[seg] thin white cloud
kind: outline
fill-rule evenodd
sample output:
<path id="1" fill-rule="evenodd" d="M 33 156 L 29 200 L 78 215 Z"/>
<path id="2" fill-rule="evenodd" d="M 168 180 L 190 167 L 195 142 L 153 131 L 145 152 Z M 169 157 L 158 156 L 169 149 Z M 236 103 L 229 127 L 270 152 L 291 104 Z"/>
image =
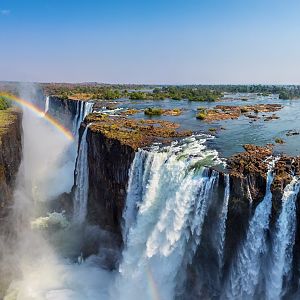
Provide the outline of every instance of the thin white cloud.
<path id="1" fill-rule="evenodd" d="M 0 9 L 0 14 L 5 16 L 9 15 L 11 11 L 7 9 L 2 9 L 1 11 Z"/>

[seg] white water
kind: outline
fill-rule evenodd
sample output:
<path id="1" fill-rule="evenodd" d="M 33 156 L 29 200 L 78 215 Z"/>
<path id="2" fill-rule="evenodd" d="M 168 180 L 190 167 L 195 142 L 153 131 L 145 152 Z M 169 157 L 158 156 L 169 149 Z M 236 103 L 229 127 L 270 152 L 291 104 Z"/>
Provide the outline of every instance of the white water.
<path id="1" fill-rule="evenodd" d="M 73 221 L 79 224 L 84 223 L 87 211 L 88 190 L 89 182 L 89 175 L 87 151 L 88 150 L 87 135 L 89 126 L 87 125 L 82 136 L 78 152 L 78 156 L 76 166 L 76 178 L 75 187 L 76 185 L 73 204 Z"/>
<path id="2" fill-rule="evenodd" d="M 78 135 L 80 126 L 83 121 L 84 121 L 85 117 L 93 111 L 93 107 L 94 103 L 93 102 L 77 101 L 76 104 L 76 114 L 73 120 L 72 131 L 74 136 L 76 136 L 77 141 L 78 139 Z"/>
<path id="3" fill-rule="evenodd" d="M 272 171 L 276 160 L 275 158 L 269 165 L 267 176 L 266 192 L 264 198 L 261 203 L 259 203 L 251 220 L 250 220 L 246 238 L 238 252 L 238 254 L 235 260 L 229 275 L 228 285 L 225 291 L 225 296 L 229 299 L 253 299 L 259 280 L 260 281 L 262 256 L 266 251 L 266 233 L 269 227 L 269 221 L 272 205 L 272 199 L 271 186 L 273 179 Z"/>
<path id="4" fill-rule="evenodd" d="M 218 261 L 220 272 L 222 271 L 224 260 L 223 262 L 224 248 L 225 242 L 226 224 L 228 209 L 228 205 L 230 194 L 230 179 L 228 174 L 225 174 L 225 182 L 224 197 L 223 204 L 219 220 L 217 238 L 217 249 Z"/>
<path id="5" fill-rule="evenodd" d="M 46 96 L 45 106 L 44 113 L 46 114 L 49 110 L 49 103 L 50 99 L 49 101 L 50 97 L 48 96 Z"/>
<path id="6" fill-rule="evenodd" d="M 295 203 L 300 187 L 300 182 L 298 177 L 294 177 L 290 184 L 286 186 L 282 199 L 282 210 L 276 224 L 275 233 L 272 239 L 272 251 L 270 255 L 270 259 L 266 273 L 267 273 L 266 286 L 266 298 L 272 300 L 280 299 L 283 295 L 283 280 L 284 276 L 288 276 L 291 270 L 293 254 L 292 253 L 295 240 L 296 226 L 296 203 Z"/>
<path id="7" fill-rule="evenodd" d="M 130 169 L 129 175 L 129 179 L 127 193 L 127 198 L 123 214 L 123 236 L 126 241 L 129 229 L 133 226 L 138 208 L 138 206 L 141 202 L 143 198 L 145 191 L 148 179 L 150 172 L 151 165 L 154 155 L 144 150 L 140 149 L 136 154 Z"/>
<path id="8" fill-rule="evenodd" d="M 119 271 L 108 272 L 100 268 L 98 256 L 92 256 L 79 264 L 74 260 L 68 259 L 60 252 L 60 248 L 76 248 L 76 241 L 81 237 L 71 232 L 72 223 L 67 220 L 64 212 L 55 212 L 45 211 L 48 202 L 60 194 L 69 190 L 70 183 L 65 179 L 73 177 L 74 165 L 67 160 L 65 155 L 71 145 L 41 119 L 31 115 L 29 111 L 24 111 L 24 157 L 15 194 L 14 223 L 18 232 L 18 240 L 11 253 L 7 254 L 7 260 L 13 262 L 18 267 L 18 277 L 11 285 L 4 300 L 89 300 L 102 299 L 107 300 L 174 299 L 179 276 L 185 269 L 185 258 L 193 255 L 201 242 L 203 227 L 218 177 L 217 171 L 209 172 L 205 166 L 220 163 L 217 152 L 206 149 L 205 144 L 207 137 L 192 137 L 181 143 L 175 143 L 168 147 L 154 147 L 149 151 L 141 150 L 137 152 L 130 170 L 123 228 L 125 247 Z M 258 282 L 261 278 L 262 255 L 266 253 L 266 232 L 269 228 L 269 219 L 271 211 L 271 191 L 273 160 L 268 173 L 266 194 L 262 202 L 258 205 L 250 222 L 245 241 L 241 247 L 231 271 L 226 293 L 228 299 L 253 299 Z M 290 273 L 295 233 L 296 213 L 294 203 L 300 187 L 299 180 L 295 177 L 291 184 L 286 187 L 282 201 L 283 208 L 276 225 L 272 242 L 270 262 L 265 273 L 269 272 L 270 276 L 266 281 L 266 298 L 271 299 L 280 299 L 283 293 L 283 280 Z M 78 153 L 77 172 L 77 187 L 75 191 L 73 222 L 81 223 L 85 222 L 88 181 L 86 129 L 83 134 Z M 220 200 L 222 206 L 219 217 L 216 221 L 218 230 L 216 236 L 219 267 L 223 268 L 223 258 L 230 186 L 229 176 L 225 176 L 224 198 Z M 76 118 L 76 129 L 92 108 L 91 102 L 84 105 L 78 105 L 78 114 Z M 62 244 L 59 249 L 53 242 L 58 238 Z"/>
<path id="9" fill-rule="evenodd" d="M 6 264 L 8 270 L 16 270 L 16 277 L 6 293 L 5 300 L 91 300 L 108 298 L 108 287 L 111 280 L 112 274 L 98 267 L 96 259 L 92 256 L 80 265 L 72 262 L 66 258 L 62 257 L 58 249 L 51 243 L 58 238 L 60 242 L 60 248 L 73 248 L 80 237 L 70 231 L 68 223 L 61 212 L 45 212 L 52 199 L 64 192 L 69 191 L 69 185 L 72 180 L 74 172 L 74 167 L 71 156 L 68 161 L 66 154 L 70 151 L 70 141 L 65 139 L 63 135 L 49 125 L 44 118 L 38 117 L 26 109 L 23 113 L 23 132 L 24 136 L 23 159 L 18 178 L 18 182 L 14 197 L 14 205 L 12 219 L 13 225 L 16 231 L 16 239 L 11 241 L 12 245 L 8 245 L 5 254 L 5 261 L 1 260 L 0 264 Z M 21 95 L 26 99 L 34 99 L 34 92 Z"/>
<path id="10" fill-rule="evenodd" d="M 207 150 L 204 145 L 205 139 L 191 138 L 181 145 L 177 144 L 164 149 L 148 152 L 140 151 L 137 155 L 130 173 L 131 177 L 126 203 L 127 207 L 124 214 L 125 220 L 124 232 L 127 236 L 126 248 L 123 252 L 123 258 L 113 290 L 113 299 L 140 299 L 141 295 L 146 299 L 173 299 L 176 283 L 176 276 L 179 271 L 188 243 L 191 239 L 200 242 L 202 226 L 209 200 L 208 196 L 212 190 L 217 176 L 216 172 L 209 176 L 207 170 L 202 166 L 206 163 L 214 164 L 218 161 L 217 152 Z"/>

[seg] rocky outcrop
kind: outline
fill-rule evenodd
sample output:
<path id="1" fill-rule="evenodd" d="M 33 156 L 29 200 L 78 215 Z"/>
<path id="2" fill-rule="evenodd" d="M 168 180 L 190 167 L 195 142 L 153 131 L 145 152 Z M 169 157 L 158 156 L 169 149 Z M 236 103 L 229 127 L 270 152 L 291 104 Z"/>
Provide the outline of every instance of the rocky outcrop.
<path id="1" fill-rule="evenodd" d="M 58 120 L 66 127 L 70 129 L 72 128 L 73 120 L 76 115 L 80 110 L 80 106 L 82 105 L 83 101 L 78 101 L 67 99 L 62 99 L 58 97 L 53 96 L 49 96 L 49 108 L 48 113 L 52 116 Z"/>
<path id="2" fill-rule="evenodd" d="M 4 111 L 0 111 L 0 219 L 6 216 L 12 201 L 13 190 L 15 183 L 17 173 L 21 162 L 22 152 L 22 132 L 21 121 L 22 117 L 21 112 L 14 108 L 12 108 Z"/>
<path id="3" fill-rule="evenodd" d="M 218 105 L 211 109 L 207 109 L 203 107 L 198 107 L 198 113 L 197 118 L 208 122 L 232 119 L 237 119 L 243 115 L 253 120 L 260 120 L 259 113 L 268 113 L 275 112 L 281 109 L 283 105 L 277 104 L 255 104 L 257 105 L 233 106 Z M 269 121 L 275 119 L 279 119 L 274 113 L 270 116 L 264 115 L 264 121 Z"/>
<path id="4" fill-rule="evenodd" d="M 229 159 L 228 166 L 232 182 L 234 187 L 233 194 L 237 195 L 239 199 L 243 199 L 246 193 L 255 206 L 259 203 L 265 194 L 266 182 L 266 176 L 268 168 L 268 163 L 271 157 L 275 157 L 276 156 L 273 152 L 273 145 L 268 145 L 264 147 L 261 147 L 253 145 L 243 145 L 246 151 L 235 155 Z M 284 189 L 291 181 L 293 175 L 300 176 L 300 157 L 293 157 L 282 154 L 277 156 L 277 159 L 274 168 L 274 177 L 271 189 L 273 196 L 273 207 L 277 212 L 281 207 L 281 200 Z"/>

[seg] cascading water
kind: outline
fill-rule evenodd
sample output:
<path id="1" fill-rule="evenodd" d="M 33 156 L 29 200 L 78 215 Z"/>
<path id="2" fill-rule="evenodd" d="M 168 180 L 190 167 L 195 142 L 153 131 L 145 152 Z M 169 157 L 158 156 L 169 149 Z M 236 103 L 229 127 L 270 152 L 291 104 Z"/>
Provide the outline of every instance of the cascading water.
<path id="1" fill-rule="evenodd" d="M 216 235 L 217 236 L 216 240 L 217 248 L 218 262 L 220 271 L 222 271 L 223 265 L 224 246 L 225 242 L 226 224 L 228 209 L 228 205 L 230 193 L 230 179 L 228 174 L 225 174 L 225 184 L 224 197 L 223 204 L 220 216 L 218 227 L 218 231 Z"/>
<path id="2" fill-rule="evenodd" d="M 88 114 L 89 114 L 93 111 L 93 107 L 94 103 L 93 102 L 77 101 L 76 102 L 76 112 L 75 116 L 73 120 L 72 131 L 74 135 L 78 140 L 78 136 L 80 125 Z"/>
<path id="3" fill-rule="evenodd" d="M 16 240 L 5 258 L 16 270 L 17 275 L 7 292 L 6 300 L 89 300 L 102 299 L 106 300 L 169 299 L 191 299 L 189 292 L 187 298 L 179 298 L 184 294 L 180 287 L 188 281 L 188 269 L 191 264 L 195 264 L 194 280 L 208 276 L 206 272 L 210 267 L 210 259 L 205 267 L 196 269 L 199 251 L 209 249 L 214 257 L 212 270 L 204 285 L 195 285 L 198 289 L 205 288 L 206 298 L 255 299 L 258 285 L 265 285 L 263 292 L 266 299 L 281 299 L 285 294 L 284 286 L 288 279 L 292 266 L 292 253 L 295 240 L 296 200 L 300 187 L 299 177 L 295 177 L 285 189 L 282 199 L 282 208 L 273 230 L 269 223 L 272 205 L 271 185 L 272 181 L 272 170 L 276 160 L 271 161 L 268 172 L 265 197 L 257 206 L 250 221 L 245 239 L 233 260 L 229 273 L 224 264 L 225 236 L 231 186 L 228 174 L 224 176 L 224 185 L 219 184 L 223 179 L 219 172 L 207 167 L 220 164 L 217 151 L 207 150 L 205 143 L 209 136 L 194 136 L 168 146 L 154 146 L 150 149 L 137 151 L 130 170 L 126 201 L 123 213 L 123 231 L 124 249 L 118 271 L 108 271 L 101 268 L 100 255 L 92 255 L 84 259 L 80 254 L 82 233 L 88 225 L 85 221 L 87 212 L 88 180 L 87 134 L 89 125 L 83 132 L 78 150 L 74 201 L 73 222 L 69 222 L 67 213 L 50 209 L 52 200 L 69 190 L 70 183 L 65 178 L 73 178 L 74 168 L 73 156 L 68 154 L 71 145 L 48 126 L 41 117 L 32 117 L 25 109 L 23 119 L 24 141 L 24 156 L 15 195 L 12 223 L 16 229 Z M 81 123 L 92 109 L 93 103 L 78 101 L 72 129 L 77 132 Z M 49 112 L 50 99 L 46 97 L 45 113 Z M 268 248 L 266 232 L 270 233 L 271 244 Z M 265 253 L 271 253 L 267 261 Z M 249 201 L 251 195 L 248 187 Z M 78 264 L 77 256 L 81 258 Z"/>
<path id="4" fill-rule="evenodd" d="M 5 300 L 64 300 L 68 299 L 83 300 L 108 299 L 107 289 L 111 274 L 98 267 L 92 256 L 80 265 L 74 262 L 73 257 L 65 255 L 69 249 L 74 249 L 80 237 L 77 232 L 73 232 L 71 226 L 63 212 L 51 211 L 51 201 L 63 193 L 69 191 L 69 183 L 67 179 L 73 177 L 74 172 L 73 157 L 67 156 L 71 142 L 56 131 L 52 130 L 51 126 L 40 116 L 33 115 L 25 109 L 23 113 L 23 131 L 24 137 L 23 158 L 18 178 L 18 183 L 14 197 L 14 205 L 11 220 L 15 232 L 14 237 L 11 241 L 12 245 L 6 245 L 7 249 L 4 263 L 7 264 L 7 268 L 15 273 L 15 277 L 6 293 Z M 22 97 L 29 99 L 35 99 L 35 94 L 27 94 Z"/>
<path id="5" fill-rule="evenodd" d="M 46 96 L 45 105 L 45 109 L 44 110 L 45 114 L 49 111 L 49 107 L 50 97 L 48 96 Z"/>
<path id="6" fill-rule="evenodd" d="M 88 166 L 87 150 L 88 150 L 87 136 L 89 125 L 87 125 L 82 136 L 79 148 L 77 161 L 76 166 L 76 180 L 75 187 L 76 185 L 73 204 L 73 221 L 80 224 L 84 221 L 86 216 L 87 210 L 88 188 L 89 181 Z"/>
<path id="7" fill-rule="evenodd" d="M 132 166 L 124 216 L 125 224 L 126 243 L 122 262 L 119 269 L 120 273 L 116 280 L 114 294 L 115 299 L 139 299 L 142 294 L 144 299 L 173 299 L 176 283 L 176 276 L 179 271 L 189 240 L 193 239 L 195 243 L 200 241 L 203 222 L 209 202 L 209 197 L 217 177 L 217 172 L 210 173 L 204 166 L 219 162 L 216 151 L 208 151 L 204 145 L 205 139 L 194 138 L 186 139 L 183 144 L 175 144 L 170 147 L 159 149 L 155 149 L 149 152 L 139 151 Z"/>
<path id="8" fill-rule="evenodd" d="M 83 223 L 85 219 L 87 211 L 88 190 L 89 182 L 88 165 L 87 152 L 88 148 L 87 139 L 87 134 L 90 124 L 88 124 L 85 129 L 81 138 L 76 162 L 75 171 L 76 176 L 75 189 L 73 204 L 73 221 L 79 224 Z M 87 115 L 92 112 L 93 108 L 93 102 L 85 102 L 81 101 L 77 106 L 77 109 L 79 109 L 79 115 L 76 114 L 75 119 L 77 123 L 74 130 L 76 130 L 76 138 L 78 135 L 80 125 Z"/>
<path id="9" fill-rule="evenodd" d="M 300 182 L 298 177 L 294 177 L 290 184 L 286 186 L 282 199 L 282 209 L 279 217 L 276 223 L 274 235 L 272 239 L 272 249 L 268 266 L 266 273 L 267 273 L 266 286 L 266 299 L 281 299 L 282 295 L 284 297 L 283 284 L 284 277 L 288 276 L 292 268 L 293 248 L 295 240 L 296 226 L 296 204 L 295 202 L 299 192 L 300 186 Z"/>
<path id="10" fill-rule="evenodd" d="M 272 205 L 272 199 L 271 186 L 273 179 L 273 174 L 272 174 L 274 165 L 277 159 L 273 159 L 269 166 L 267 177 L 266 192 L 263 200 L 256 208 L 255 212 L 249 224 L 246 238 L 240 248 L 229 275 L 228 283 L 226 288 L 224 297 L 231 299 L 253 299 L 260 278 L 262 257 L 267 250 L 266 247 L 266 233 L 269 228 L 269 221 Z"/>

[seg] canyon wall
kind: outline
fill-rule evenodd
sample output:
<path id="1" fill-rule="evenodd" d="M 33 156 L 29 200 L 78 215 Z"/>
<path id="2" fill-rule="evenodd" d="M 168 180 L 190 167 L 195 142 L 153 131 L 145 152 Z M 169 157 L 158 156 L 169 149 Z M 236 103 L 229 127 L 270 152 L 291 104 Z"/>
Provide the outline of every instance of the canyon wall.
<path id="1" fill-rule="evenodd" d="M 66 99 L 64 99 L 64 100 L 54 96 L 49 96 L 49 106 L 48 113 L 54 117 L 66 127 L 70 129 L 72 128 L 72 124 L 75 117 L 79 116 L 79 109 L 80 109 L 78 105 L 81 101 L 77 101 Z"/>
<path id="2" fill-rule="evenodd" d="M 121 226 L 122 214 L 124 206 L 130 166 L 134 158 L 135 150 L 131 146 L 122 144 L 118 139 L 112 139 L 108 138 L 102 133 L 89 130 L 87 135 L 88 149 L 89 179 L 89 186 L 88 209 L 87 218 L 90 223 L 99 225 L 102 228 L 117 234 L 121 236 Z"/>
<path id="3" fill-rule="evenodd" d="M 12 108 L 5 111 L 0 111 L 0 219 L 4 217 L 8 214 L 8 210 L 12 202 L 13 191 L 15 184 L 16 176 L 21 162 L 22 152 L 22 116 L 21 112 L 16 109 Z"/>

